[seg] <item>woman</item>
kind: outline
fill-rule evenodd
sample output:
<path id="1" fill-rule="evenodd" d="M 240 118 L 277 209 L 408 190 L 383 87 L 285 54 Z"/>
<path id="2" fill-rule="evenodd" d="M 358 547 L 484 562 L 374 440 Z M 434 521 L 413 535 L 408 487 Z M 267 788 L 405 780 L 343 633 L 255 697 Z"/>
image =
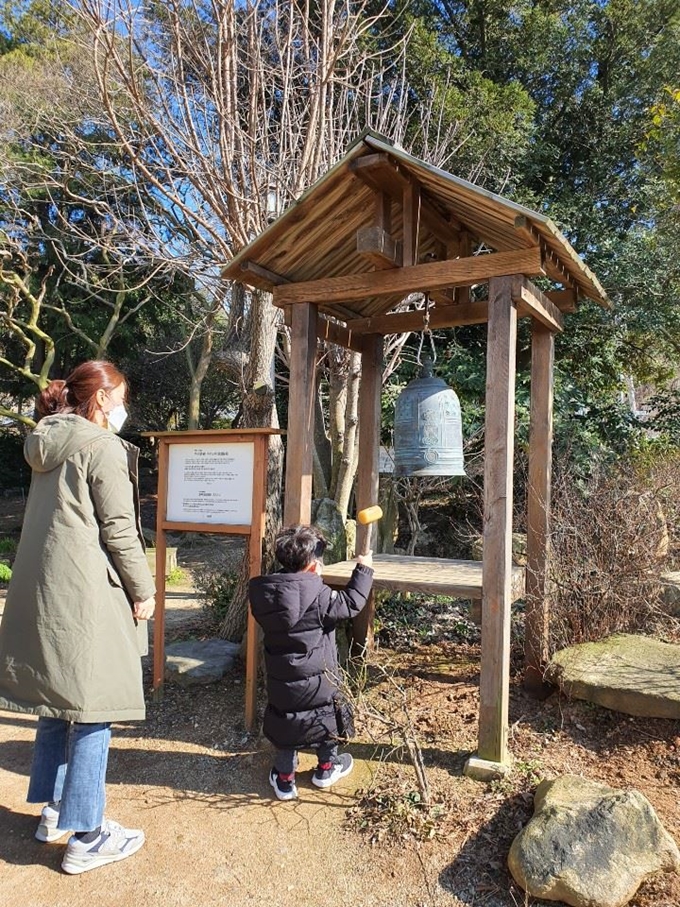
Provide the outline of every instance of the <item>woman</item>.
<path id="1" fill-rule="evenodd" d="M 33 472 L 20 541 L 0 630 L 0 708 L 39 715 L 27 801 L 45 804 L 36 835 L 39 841 L 55 841 L 72 830 L 61 868 L 74 875 L 130 856 L 144 844 L 144 832 L 125 828 L 104 818 L 106 768 L 112 722 L 145 718 L 140 655 L 146 652 L 146 623 L 154 611 L 154 582 L 146 561 L 140 530 L 137 487 L 137 449 L 116 436 L 125 419 L 126 382 L 122 374 L 109 362 L 91 361 L 79 365 L 65 381 L 52 381 L 37 400 L 38 425 L 25 441 L 24 454 Z"/>

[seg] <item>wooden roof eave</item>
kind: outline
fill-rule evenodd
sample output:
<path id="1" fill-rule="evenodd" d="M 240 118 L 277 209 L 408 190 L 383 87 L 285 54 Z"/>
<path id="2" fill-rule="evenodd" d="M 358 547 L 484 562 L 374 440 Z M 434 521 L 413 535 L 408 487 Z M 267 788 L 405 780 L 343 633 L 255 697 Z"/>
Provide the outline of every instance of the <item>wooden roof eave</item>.
<path id="1" fill-rule="evenodd" d="M 398 146 L 390 144 L 374 133 L 369 133 L 364 138 L 364 142 L 370 147 L 389 154 L 417 173 L 419 169 L 436 178 L 465 189 L 470 192 L 517 216 L 523 216 L 533 224 L 549 243 L 553 251 L 557 251 L 553 244 L 557 244 L 559 250 L 558 255 L 565 267 L 584 294 L 606 308 L 611 308 L 611 303 L 604 289 L 595 275 L 582 261 L 567 239 L 552 221 L 539 213 L 489 191 L 420 160 L 414 158 Z"/>
<path id="2" fill-rule="evenodd" d="M 271 292 L 276 287 L 291 281 L 287 276 L 270 271 L 259 262 L 268 260 L 268 254 L 282 236 L 310 215 L 314 205 L 307 213 L 305 206 L 345 173 L 351 174 L 351 163 L 369 151 L 388 155 L 416 177 L 420 174 L 429 184 L 429 192 L 440 186 L 443 195 L 438 200 L 448 211 L 453 203 L 451 197 L 442 198 L 446 190 L 464 192 L 468 200 L 459 204 L 470 206 L 471 200 L 482 205 L 485 211 L 487 239 L 496 240 L 496 248 L 507 249 L 536 244 L 555 262 L 551 272 L 546 269 L 553 280 L 566 286 L 573 285 L 581 293 L 606 308 L 611 307 L 605 291 L 593 273 L 584 263 L 552 221 L 540 214 L 419 160 L 375 133 L 366 132 L 355 141 L 344 157 L 312 186 L 273 223 L 228 263 L 222 271 L 222 276 Z M 519 234 L 513 235 L 512 225 L 516 219 L 526 222 L 530 229 L 523 242 Z M 488 224 L 495 209 L 505 217 L 496 230 Z M 321 305 L 321 309 L 338 317 L 344 317 L 337 307 Z M 379 299 L 364 301 L 372 312 L 382 308 Z"/>
<path id="3" fill-rule="evenodd" d="M 270 292 L 277 283 L 269 282 L 263 273 L 255 274 L 245 267 L 248 262 L 258 263 L 259 256 L 281 235 L 285 233 L 289 223 L 299 221 L 304 215 L 304 209 L 310 198 L 318 193 L 324 186 L 345 171 L 349 172 L 349 164 L 364 151 L 362 135 L 350 148 L 343 158 L 334 165 L 296 200 L 271 224 L 250 243 L 232 258 L 222 269 L 221 276 L 225 279 L 247 283 Z M 248 280 L 243 280 L 246 270 Z M 289 279 L 280 275 L 284 281 Z"/>

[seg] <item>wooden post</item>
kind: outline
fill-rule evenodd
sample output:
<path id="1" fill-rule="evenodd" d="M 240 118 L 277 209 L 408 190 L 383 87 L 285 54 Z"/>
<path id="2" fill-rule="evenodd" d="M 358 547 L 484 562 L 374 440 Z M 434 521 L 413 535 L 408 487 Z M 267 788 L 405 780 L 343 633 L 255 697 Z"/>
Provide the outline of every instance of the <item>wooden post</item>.
<path id="1" fill-rule="evenodd" d="M 356 503 L 358 511 L 377 503 L 379 488 L 379 464 L 383 341 L 381 335 L 368 335 L 363 338 L 362 367 L 359 403 L 359 442 L 360 452 L 357 479 Z M 375 607 L 374 597 L 372 592 L 364 610 L 353 620 L 353 633 L 352 648 L 354 656 L 373 650 L 374 641 L 373 630 Z M 356 554 L 365 554 L 371 549 L 375 551 L 377 542 L 377 523 L 363 525 L 357 522 Z"/>
<path id="2" fill-rule="evenodd" d="M 480 760 L 502 764 L 507 762 L 507 748 L 509 693 L 511 583 L 515 377 L 517 325 L 517 313 L 511 298 L 513 282 L 511 276 L 490 279 L 486 390 L 484 504 L 483 574 L 479 739 L 478 755 Z"/>
<path id="3" fill-rule="evenodd" d="M 159 439 L 158 464 L 159 485 L 158 490 L 156 524 L 156 573 L 155 577 L 156 595 L 156 603 L 154 616 L 153 657 L 153 671 L 152 688 L 155 698 L 160 698 L 165 672 L 165 600 L 166 582 L 165 573 L 166 551 L 166 541 L 164 525 L 167 513 L 167 502 L 169 446 L 163 439 Z"/>
<path id="4" fill-rule="evenodd" d="M 290 378 L 286 465 L 284 515 L 284 525 L 309 524 L 311 517 L 312 483 L 314 442 L 314 396 L 316 391 L 315 374 L 317 325 L 318 317 L 316 304 L 302 303 L 292 307 Z"/>
<path id="5" fill-rule="evenodd" d="M 529 453 L 525 636 L 524 652 L 525 660 L 524 686 L 536 695 L 545 695 L 543 674 L 548 658 L 549 622 L 549 607 L 546 598 L 546 583 L 549 555 L 549 538 L 552 448 L 554 334 L 540 323 L 533 321 L 532 332 L 531 399 Z"/>
<path id="6" fill-rule="evenodd" d="M 469 232 L 465 231 L 461 231 L 458 249 L 458 254 L 460 258 L 468 258 L 472 253 L 472 238 Z M 470 303 L 470 286 L 456 288 L 455 293 L 455 300 L 456 304 L 465 305 Z"/>
<path id="7" fill-rule="evenodd" d="M 262 573 L 262 549 L 265 532 L 267 469 L 267 436 L 256 436 L 254 440 L 253 493 L 251 532 L 249 536 L 249 574 L 251 578 Z M 245 719 L 246 729 L 250 732 L 254 729 L 257 706 L 258 642 L 259 638 L 258 628 L 248 604 L 246 647 Z"/>

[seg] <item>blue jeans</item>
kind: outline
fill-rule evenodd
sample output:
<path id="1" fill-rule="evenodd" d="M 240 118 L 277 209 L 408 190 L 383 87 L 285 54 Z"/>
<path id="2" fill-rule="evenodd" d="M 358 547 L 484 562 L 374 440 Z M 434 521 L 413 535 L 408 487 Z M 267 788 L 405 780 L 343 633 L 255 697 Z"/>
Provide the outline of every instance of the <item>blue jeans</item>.
<path id="1" fill-rule="evenodd" d="M 76 832 L 86 832 L 94 830 L 102 824 L 105 804 L 105 780 L 111 731 L 108 723 L 77 723 L 55 718 L 39 717 L 27 798 L 28 803 L 59 802 L 59 828 Z"/>

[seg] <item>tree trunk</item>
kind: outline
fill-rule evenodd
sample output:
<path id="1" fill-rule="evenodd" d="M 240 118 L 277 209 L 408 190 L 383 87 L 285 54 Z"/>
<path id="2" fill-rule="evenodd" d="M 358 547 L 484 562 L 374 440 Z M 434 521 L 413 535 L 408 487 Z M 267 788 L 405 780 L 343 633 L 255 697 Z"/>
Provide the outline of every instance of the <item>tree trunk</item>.
<path id="1" fill-rule="evenodd" d="M 358 406 L 361 368 L 361 358 L 359 353 L 351 352 L 350 365 L 347 386 L 346 409 L 345 423 L 346 429 L 344 435 L 335 499 L 339 511 L 344 522 L 347 517 L 349 502 L 356 471 L 357 461 Z"/>
<path id="2" fill-rule="evenodd" d="M 201 345 L 198 363 L 194 364 L 190 343 L 186 347 L 186 355 L 191 377 L 187 416 L 187 428 L 194 431 L 200 427 L 200 405 L 202 384 L 211 362 L 214 336 L 213 328 L 217 314 L 221 307 L 221 303 L 216 303 L 206 317 L 204 330 L 201 340 Z"/>
<path id="3" fill-rule="evenodd" d="M 278 415 L 275 404 L 274 386 L 275 382 L 274 361 L 277 330 L 282 313 L 272 305 L 270 294 L 260 291 L 253 291 L 251 311 L 251 333 L 252 343 L 246 371 L 246 391 L 243 402 L 241 428 L 279 428 Z M 281 435 L 271 435 L 268 447 L 266 523 L 262 570 L 267 571 L 273 562 L 273 541 L 281 525 L 282 509 L 283 447 Z M 220 631 L 222 638 L 240 641 L 245 631 L 247 618 L 248 556 L 246 551 L 240 568 L 237 586 Z"/>

